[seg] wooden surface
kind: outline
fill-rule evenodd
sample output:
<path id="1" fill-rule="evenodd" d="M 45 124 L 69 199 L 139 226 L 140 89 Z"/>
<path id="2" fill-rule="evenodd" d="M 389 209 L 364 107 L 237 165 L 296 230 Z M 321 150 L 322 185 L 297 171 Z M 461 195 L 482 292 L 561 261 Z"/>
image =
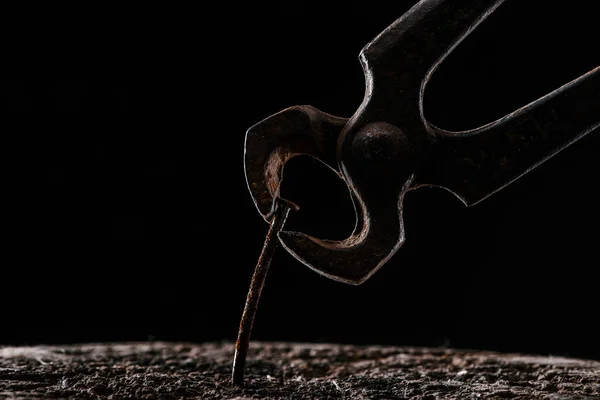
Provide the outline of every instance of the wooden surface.
<path id="1" fill-rule="evenodd" d="M 252 343 L 248 361 L 245 387 L 239 388 L 230 384 L 233 343 L 196 344 L 150 342 L 144 343 L 71 345 L 67 346 L 0 347 L 0 398 L 16 398 L 183 399 L 193 398 L 214 399 L 457 399 L 600 399 L 600 362 L 561 358 L 458 350 L 275 343 Z"/>

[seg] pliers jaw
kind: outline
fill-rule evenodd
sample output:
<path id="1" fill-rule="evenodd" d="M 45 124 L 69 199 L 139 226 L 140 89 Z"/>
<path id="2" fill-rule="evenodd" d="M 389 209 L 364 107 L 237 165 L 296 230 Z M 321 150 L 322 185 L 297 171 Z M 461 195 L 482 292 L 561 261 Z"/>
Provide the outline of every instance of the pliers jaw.
<path id="1" fill-rule="evenodd" d="M 400 129 L 384 122 L 364 123 L 360 118 L 354 121 L 333 117 L 309 106 L 295 106 L 284 110 L 256 124 L 246 132 L 245 165 L 247 182 L 256 207 L 266 221 L 270 222 L 279 201 L 283 200 L 292 203 L 279 197 L 285 163 L 295 156 L 302 155 L 312 156 L 337 173 L 340 178 L 345 180 L 356 211 L 357 219 L 354 231 L 350 237 L 341 241 L 323 240 L 298 232 L 282 231 L 278 234 L 282 244 L 293 256 L 315 271 L 334 280 L 355 285 L 362 283 L 380 268 L 404 242 L 404 229 L 401 212 L 403 195 L 410 189 L 414 176 L 404 173 L 413 169 L 410 165 L 410 154 L 407 139 Z M 345 137 L 344 130 L 353 130 L 352 140 L 338 140 Z M 361 123 L 360 130 L 354 127 Z"/>
<path id="2" fill-rule="evenodd" d="M 333 116 L 322 112 L 309 105 L 289 107 L 261 121 L 248 129 L 246 135 L 244 153 L 244 165 L 247 184 L 254 203 L 260 213 L 267 222 L 271 221 L 277 201 L 280 197 L 280 192 L 285 164 L 291 159 L 300 155 L 312 156 L 340 175 L 337 165 L 335 150 L 337 140 L 341 131 L 346 124 L 347 119 Z M 292 208 L 298 208 L 295 204 Z"/>

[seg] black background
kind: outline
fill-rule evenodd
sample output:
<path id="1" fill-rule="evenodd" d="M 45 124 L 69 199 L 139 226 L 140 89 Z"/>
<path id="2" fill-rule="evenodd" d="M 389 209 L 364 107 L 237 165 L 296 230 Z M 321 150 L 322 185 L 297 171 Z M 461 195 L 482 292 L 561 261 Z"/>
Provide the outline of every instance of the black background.
<path id="1" fill-rule="evenodd" d="M 334 115 L 350 117 L 362 100 L 365 80 L 357 58 L 361 48 L 411 6 L 415 1 L 358 2 L 326 7 L 315 1 L 178 5 L 170 4 L 71 6 L 3 10 L 1 98 L 3 151 L 7 163 L 3 191 L 6 235 L 3 248 L 1 344 L 23 344 L 126 340 L 234 340 L 252 271 L 268 227 L 255 210 L 246 188 L 242 162 L 245 130 L 265 117 L 294 104 L 309 104 Z M 361 286 L 349 286 L 318 276 L 282 250 L 274 258 L 260 305 L 253 340 L 445 346 L 540 353 L 600 359 L 598 320 L 598 154 L 600 134 L 592 133 L 496 195 L 469 209 L 447 192 L 432 189 L 413 192 L 405 199 L 406 244 L 384 267 Z M 448 129 L 468 129 L 496 119 L 599 65 L 595 11 L 591 1 L 549 2 L 509 0 L 481 25 L 442 65 L 427 88 L 426 113 L 432 123 Z M 290 217 L 287 228 L 339 240 L 349 234 L 354 224 L 351 203 L 341 181 L 316 163 L 300 158 L 287 165 L 283 194 L 298 203 L 302 210 Z"/>

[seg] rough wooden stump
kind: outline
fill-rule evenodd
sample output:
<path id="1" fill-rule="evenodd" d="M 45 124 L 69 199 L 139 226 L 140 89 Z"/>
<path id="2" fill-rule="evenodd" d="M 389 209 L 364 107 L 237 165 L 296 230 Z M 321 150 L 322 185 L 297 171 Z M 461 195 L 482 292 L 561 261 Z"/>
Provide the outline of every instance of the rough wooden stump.
<path id="1" fill-rule="evenodd" d="M 176 399 L 198 398 L 209 399 L 478 399 L 600 399 L 600 362 L 572 359 L 458 350 L 317 344 L 252 343 L 249 354 L 245 387 L 239 388 L 230 384 L 233 343 L 216 343 L 198 344 L 149 342 L 145 343 L 72 345 L 66 346 L 7 347 L 0 349 L 0 397 L 30 399 L 47 398 Z"/>

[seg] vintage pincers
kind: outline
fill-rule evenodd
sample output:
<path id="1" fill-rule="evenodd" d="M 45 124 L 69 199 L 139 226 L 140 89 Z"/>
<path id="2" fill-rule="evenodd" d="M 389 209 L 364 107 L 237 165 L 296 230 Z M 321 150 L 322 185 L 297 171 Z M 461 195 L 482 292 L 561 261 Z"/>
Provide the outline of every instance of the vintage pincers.
<path id="1" fill-rule="evenodd" d="M 600 126 L 600 65 L 561 87 L 497 120 L 472 130 L 453 132 L 431 125 L 424 116 L 423 99 L 425 88 L 432 75 L 452 50 L 501 4 L 504 0 L 421 0 L 362 49 L 359 57 L 366 80 L 365 100 L 349 120 L 329 115 L 309 106 L 294 106 L 269 117 L 251 127 L 246 134 L 244 159 L 247 184 L 256 207 L 266 221 L 271 222 L 278 203 L 284 166 L 294 156 L 303 154 L 314 157 L 335 171 L 346 183 L 357 214 L 357 223 L 354 231 L 346 240 L 336 241 L 317 238 L 298 232 L 280 231 L 278 236 L 282 245 L 297 259 L 315 271 L 332 279 L 351 284 L 361 284 L 376 272 L 401 246 L 405 239 L 402 214 L 403 197 L 410 191 L 425 186 L 441 187 L 453 193 L 467 206 L 473 205 L 504 187 L 569 145 Z"/>

